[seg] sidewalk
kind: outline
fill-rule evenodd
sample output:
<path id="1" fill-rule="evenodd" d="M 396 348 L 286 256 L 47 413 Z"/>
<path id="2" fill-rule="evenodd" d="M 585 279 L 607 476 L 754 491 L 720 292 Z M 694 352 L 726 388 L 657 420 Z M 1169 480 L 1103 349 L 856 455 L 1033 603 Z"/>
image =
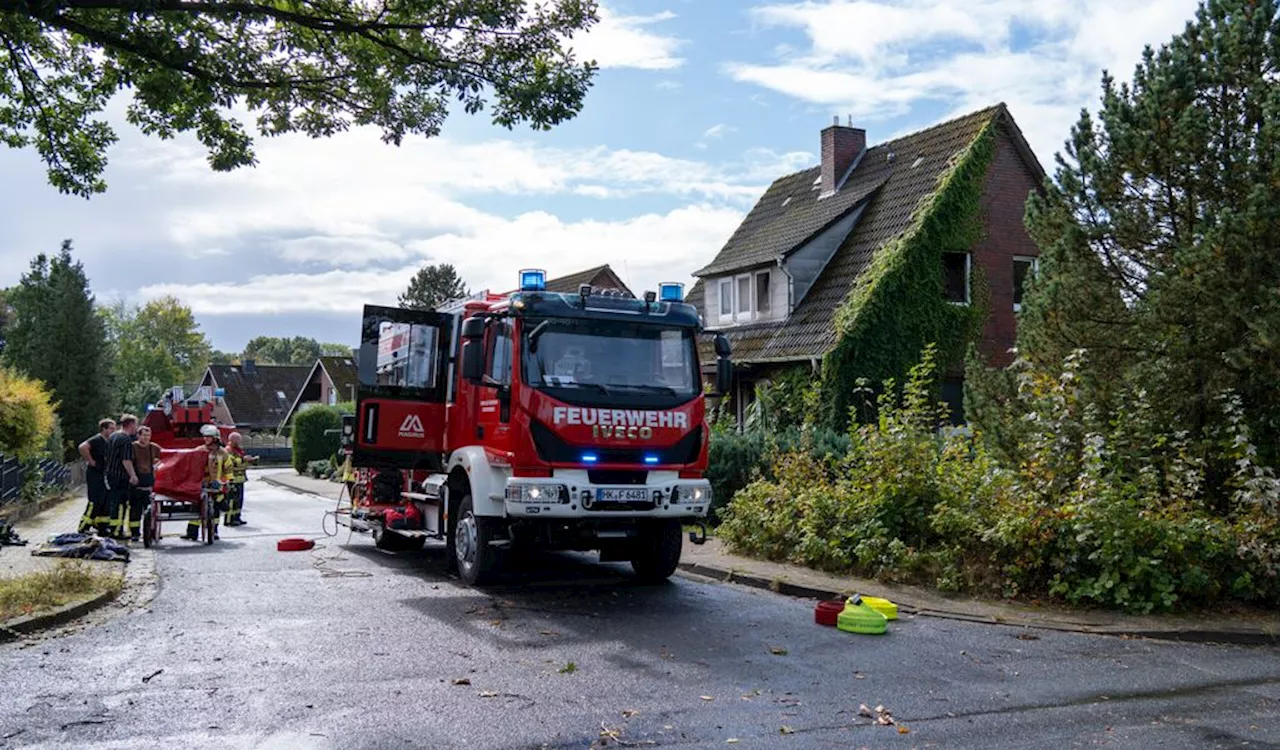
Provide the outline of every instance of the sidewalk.
<path id="1" fill-rule="evenodd" d="M 343 487 L 341 483 L 324 480 L 297 474 L 293 469 L 261 475 L 261 480 L 267 483 L 297 492 L 313 494 L 336 500 Z"/>
<path id="2" fill-rule="evenodd" d="M 721 541 L 712 537 L 702 546 L 685 543 L 680 568 L 686 573 L 773 591 L 786 595 L 817 599 L 844 598 L 854 593 L 887 598 L 899 605 L 900 611 L 910 614 L 1014 626 L 1096 634 L 1190 641 L 1280 645 L 1280 613 L 1161 615 L 1138 616 L 1109 611 L 1078 610 L 945 596 L 931 589 L 879 583 L 875 581 L 820 572 L 799 566 L 757 560 L 727 553 Z"/>
<path id="3" fill-rule="evenodd" d="M 25 546 L 0 546 L 0 578 L 15 577 L 31 573 L 52 570 L 63 558 L 34 556 L 30 552 L 53 535 L 76 531 L 88 500 L 83 486 L 79 493 L 15 525 L 15 529 L 21 538 L 29 543 Z M 124 563 L 117 562 L 91 561 L 97 564 L 111 566 L 123 573 Z"/>

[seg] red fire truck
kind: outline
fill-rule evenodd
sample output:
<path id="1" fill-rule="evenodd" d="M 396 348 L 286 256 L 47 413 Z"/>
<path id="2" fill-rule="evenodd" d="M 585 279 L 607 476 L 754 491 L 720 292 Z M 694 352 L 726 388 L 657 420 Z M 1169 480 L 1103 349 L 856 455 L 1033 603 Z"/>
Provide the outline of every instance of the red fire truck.
<path id="1" fill-rule="evenodd" d="M 547 292 L 542 271 L 523 271 L 519 290 L 505 295 L 482 294 L 434 312 L 366 305 L 364 309 L 356 412 L 344 426 L 344 442 L 359 478 L 353 485 L 352 527 L 370 531 L 380 548 L 420 548 L 426 539 L 445 539 L 449 563 L 467 584 L 482 584 L 507 555 L 526 549 L 598 550 L 602 561 L 629 561 L 639 578 L 662 581 L 674 572 L 681 554 L 684 524 L 704 520 L 711 506 L 711 487 L 705 476 L 709 435 L 696 338 L 703 324 L 695 308 L 682 302 L 681 284 L 664 284 L 640 300 L 626 292 L 583 287 L 571 294 Z M 728 340 L 717 335 L 716 390 L 725 392 L 731 371 Z"/>

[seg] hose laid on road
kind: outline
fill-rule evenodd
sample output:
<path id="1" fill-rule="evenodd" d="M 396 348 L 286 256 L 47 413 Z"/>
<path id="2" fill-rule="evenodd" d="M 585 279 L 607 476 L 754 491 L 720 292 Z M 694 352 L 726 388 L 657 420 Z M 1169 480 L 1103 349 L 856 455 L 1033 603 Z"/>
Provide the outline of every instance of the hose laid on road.
<path id="1" fill-rule="evenodd" d="M 320 572 L 322 578 L 371 578 L 373 574 L 365 571 L 337 570 L 328 567 L 330 563 L 345 559 L 345 551 L 336 547 L 337 553 L 326 557 L 316 554 L 328 546 L 320 542 L 320 538 L 313 540 L 318 543 L 309 551 L 315 559 L 312 567 Z M 340 533 L 337 519 L 343 512 L 342 507 L 344 495 L 347 495 L 348 485 L 344 482 L 338 495 L 335 509 L 331 511 L 325 511 L 322 520 L 322 531 L 327 538 L 335 537 Z M 327 520 L 331 515 L 334 520 L 334 533 L 329 533 L 327 526 Z M 349 523 L 348 527 L 349 533 L 345 543 L 349 545 L 355 529 Z M 346 513 L 350 515 L 350 509 Z"/>

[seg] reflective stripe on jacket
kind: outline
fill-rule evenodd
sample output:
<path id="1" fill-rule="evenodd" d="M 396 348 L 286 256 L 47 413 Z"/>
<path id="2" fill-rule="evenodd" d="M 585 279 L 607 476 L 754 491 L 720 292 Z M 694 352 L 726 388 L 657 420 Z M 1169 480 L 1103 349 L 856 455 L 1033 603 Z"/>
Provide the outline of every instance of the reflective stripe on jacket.
<path id="1" fill-rule="evenodd" d="M 248 464 L 245 451 L 241 448 L 237 446 L 229 446 L 227 449 L 230 466 L 232 473 L 232 483 L 237 484 L 243 484 L 247 481 L 246 472 L 246 468 Z"/>

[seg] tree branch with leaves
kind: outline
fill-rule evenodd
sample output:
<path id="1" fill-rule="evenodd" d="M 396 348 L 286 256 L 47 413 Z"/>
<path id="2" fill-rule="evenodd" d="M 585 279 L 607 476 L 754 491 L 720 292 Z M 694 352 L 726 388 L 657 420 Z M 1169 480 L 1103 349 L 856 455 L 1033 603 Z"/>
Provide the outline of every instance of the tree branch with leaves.
<path id="1" fill-rule="evenodd" d="M 191 131 L 207 150 L 211 168 L 224 172 L 256 163 L 252 138 L 231 111 L 238 107 L 256 115 L 256 128 L 263 137 L 296 132 L 326 138 L 355 126 L 377 126 L 384 142 L 399 145 L 407 135 L 437 136 L 454 100 L 470 115 L 491 107 L 493 123 L 508 128 L 524 123 L 542 131 L 577 116 L 594 76 L 595 63 L 577 61 L 568 42 L 598 20 L 594 0 L 549 0 L 535 4 L 522 0 L 285 0 L 230 2 L 215 0 L 0 0 L 0 142 L 15 148 L 34 147 L 47 167 L 50 182 L 62 192 L 87 197 L 105 190 L 106 151 L 118 137 L 101 115 L 112 97 L 123 88 L 133 92 L 126 119 L 148 135 L 166 139 Z"/>

